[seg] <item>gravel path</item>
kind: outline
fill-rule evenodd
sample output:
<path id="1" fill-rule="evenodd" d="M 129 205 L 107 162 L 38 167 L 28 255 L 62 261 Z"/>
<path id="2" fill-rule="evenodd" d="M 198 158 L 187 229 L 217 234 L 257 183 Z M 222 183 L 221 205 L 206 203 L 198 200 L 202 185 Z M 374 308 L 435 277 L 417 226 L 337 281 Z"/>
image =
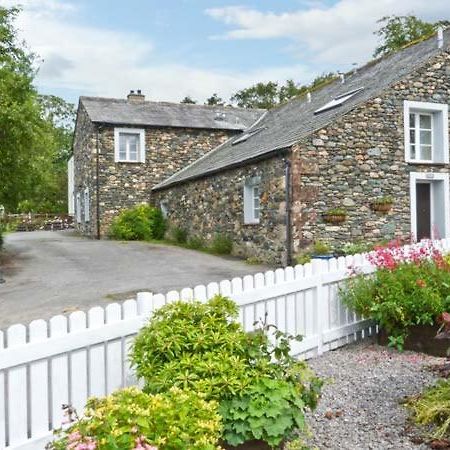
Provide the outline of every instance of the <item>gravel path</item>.
<path id="1" fill-rule="evenodd" d="M 432 384 L 438 378 L 426 369 L 428 365 L 443 362 L 443 358 L 437 358 L 412 352 L 401 353 L 366 341 L 363 343 L 353 344 L 325 354 L 309 361 L 310 365 L 318 375 L 329 380 L 323 389 L 323 396 L 316 411 L 308 418 L 313 434 L 310 444 L 312 448 L 357 450 L 374 449 L 380 450 L 427 449 L 426 445 L 417 442 L 418 431 L 408 424 L 408 411 L 400 403 L 405 396 L 410 396 L 421 392 L 424 386 Z"/>

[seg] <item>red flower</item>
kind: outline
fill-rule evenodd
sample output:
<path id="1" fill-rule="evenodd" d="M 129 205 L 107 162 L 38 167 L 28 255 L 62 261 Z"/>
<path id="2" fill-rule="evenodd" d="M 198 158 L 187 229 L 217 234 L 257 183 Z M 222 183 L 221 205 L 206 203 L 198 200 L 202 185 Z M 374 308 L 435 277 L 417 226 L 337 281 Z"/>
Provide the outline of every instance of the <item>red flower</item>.
<path id="1" fill-rule="evenodd" d="M 425 280 L 421 279 L 417 279 L 416 281 L 416 285 L 422 288 L 426 287 L 426 283 Z"/>

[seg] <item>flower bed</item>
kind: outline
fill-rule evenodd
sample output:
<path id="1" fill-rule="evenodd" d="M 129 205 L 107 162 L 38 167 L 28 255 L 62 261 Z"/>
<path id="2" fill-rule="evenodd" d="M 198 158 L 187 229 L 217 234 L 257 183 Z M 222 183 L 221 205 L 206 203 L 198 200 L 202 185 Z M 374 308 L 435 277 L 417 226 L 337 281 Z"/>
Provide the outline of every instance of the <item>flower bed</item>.
<path id="1" fill-rule="evenodd" d="M 393 243 L 388 246 L 378 248 L 369 254 L 369 260 L 377 269 L 373 276 L 369 277 L 358 274 L 347 281 L 341 293 L 344 302 L 351 308 L 365 317 L 372 318 L 379 324 L 386 336 L 383 341 L 398 348 L 404 348 L 406 344 L 415 346 L 415 350 L 426 350 L 430 345 L 430 334 L 425 337 L 427 343 L 418 341 L 414 335 L 417 331 L 424 332 L 423 326 L 432 327 L 436 326 L 438 317 L 444 312 L 450 310 L 450 259 L 429 240 L 415 245 L 402 247 L 397 243 Z"/>

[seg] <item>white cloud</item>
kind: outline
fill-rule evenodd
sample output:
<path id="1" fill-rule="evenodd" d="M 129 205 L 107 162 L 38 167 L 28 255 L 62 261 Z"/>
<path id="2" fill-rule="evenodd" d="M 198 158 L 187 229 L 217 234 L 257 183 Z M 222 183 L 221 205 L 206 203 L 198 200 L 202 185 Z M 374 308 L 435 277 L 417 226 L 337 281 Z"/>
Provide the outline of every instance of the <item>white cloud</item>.
<path id="1" fill-rule="evenodd" d="M 42 60 L 36 83 L 47 92 L 53 90 L 68 90 L 85 95 L 120 97 L 124 98 L 130 89 L 140 89 L 152 100 L 180 101 L 186 94 L 201 101 L 216 92 L 225 99 L 229 98 L 233 93 L 256 82 L 274 80 L 283 81 L 288 78 L 307 80 L 314 76 L 307 68 L 301 65 L 271 68 L 243 73 L 235 71 L 226 72 L 210 70 L 169 62 L 156 64 L 152 52 L 154 44 L 141 35 L 84 26 L 77 23 L 77 8 L 73 3 L 51 0 L 22 0 L 23 11 L 19 16 L 17 24 L 21 34 L 31 49 L 39 55 Z M 10 6 L 15 2 L 8 0 L 0 0 L 1 5 Z"/>
<path id="2" fill-rule="evenodd" d="M 378 28 L 376 21 L 386 15 L 414 14 L 426 20 L 435 20 L 448 18 L 448 0 L 341 0 L 331 6 L 311 3 L 307 8 L 295 12 L 281 13 L 263 12 L 241 6 L 207 9 L 206 13 L 213 18 L 231 26 L 231 30 L 221 36 L 212 36 L 213 39 L 260 39 L 287 38 L 293 40 L 296 46 L 296 53 L 303 56 L 307 55 L 311 62 L 327 64 L 350 64 L 355 61 L 362 62 L 369 58 L 377 43 L 377 38 L 371 33 Z"/>

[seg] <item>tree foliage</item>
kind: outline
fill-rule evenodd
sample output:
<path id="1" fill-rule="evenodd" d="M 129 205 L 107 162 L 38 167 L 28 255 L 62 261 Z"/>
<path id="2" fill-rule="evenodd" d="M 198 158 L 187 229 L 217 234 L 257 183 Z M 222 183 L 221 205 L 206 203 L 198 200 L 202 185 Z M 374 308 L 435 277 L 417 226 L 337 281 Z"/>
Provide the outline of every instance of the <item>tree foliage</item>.
<path id="1" fill-rule="evenodd" d="M 24 43 L 18 40 L 13 23 L 20 9 L 0 7 L 0 202 L 8 211 L 25 210 L 35 210 L 53 212 L 66 210 L 66 161 L 71 147 L 71 127 L 73 127 L 73 109 L 62 100 L 54 96 L 40 97 L 33 85 L 35 74 L 35 55 L 28 51 Z"/>
<path id="2" fill-rule="evenodd" d="M 435 32 L 439 26 L 445 27 L 450 25 L 449 21 L 443 20 L 433 23 L 426 22 L 412 15 L 402 16 L 391 15 L 382 18 L 377 22 L 382 26 L 373 33 L 381 38 L 381 43 L 375 50 L 373 57 L 383 56 L 387 54 L 398 50 L 410 43 L 418 40 L 427 38 Z"/>
<path id="3" fill-rule="evenodd" d="M 237 92 L 230 99 L 236 106 L 248 108 L 259 108 L 270 109 L 291 99 L 297 96 L 304 94 L 308 91 L 313 90 L 336 77 L 335 73 L 324 73 L 313 80 L 310 84 L 304 85 L 296 83 L 290 79 L 285 82 L 285 84 L 280 85 L 276 82 L 269 82 L 265 83 L 261 82 Z"/>
<path id="4" fill-rule="evenodd" d="M 197 101 L 193 99 L 189 96 L 185 96 L 181 101 L 180 103 L 185 104 L 196 104 L 197 102 Z"/>
<path id="5" fill-rule="evenodd" d="M 214 93 L 213 95 L 206 100 L 205 105 L 213 106 L 216 105 L 223 106 L 224 104 L 224 103 L 223 99 L 219 97 L 217 93 Z"/>

